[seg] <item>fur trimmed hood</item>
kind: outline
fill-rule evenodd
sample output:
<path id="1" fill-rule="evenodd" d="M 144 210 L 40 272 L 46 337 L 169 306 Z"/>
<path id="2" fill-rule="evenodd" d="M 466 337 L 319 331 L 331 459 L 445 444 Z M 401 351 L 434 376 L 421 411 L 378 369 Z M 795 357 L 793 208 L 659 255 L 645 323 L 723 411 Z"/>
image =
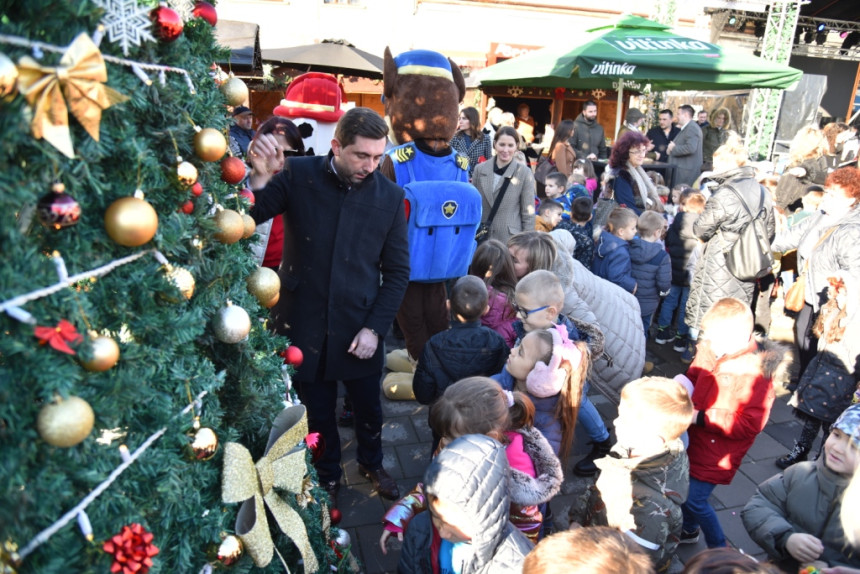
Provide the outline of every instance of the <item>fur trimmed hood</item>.
<path id="1" fill-rule="evenodd" d="M 561 464 L 548 442 L 534 426 L 513 431 L 522 436 L 524 450 L 530 457 L 534 465 L 537 477 L 532 477 L 520 470 L 512 469 L 509 483 L 509 494 L 511 502 L 524 506 L 541 504 L 550 500 L 559 492 L 563 478 Z"/>

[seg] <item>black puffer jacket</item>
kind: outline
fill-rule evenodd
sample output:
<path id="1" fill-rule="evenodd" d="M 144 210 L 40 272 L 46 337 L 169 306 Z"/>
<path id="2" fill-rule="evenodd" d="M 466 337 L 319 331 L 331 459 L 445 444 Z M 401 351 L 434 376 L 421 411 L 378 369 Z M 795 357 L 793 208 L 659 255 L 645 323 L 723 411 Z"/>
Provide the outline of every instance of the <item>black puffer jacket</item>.
<path id="1" fill-rule="evenodd" d="M 763 209 L 759 209 L 761 198 L 761 187 L 754 178 L 754 168 L 745 166 L 713 177 L 722 184 L 707 202 L 703 212 L 694 223 L 693 230 L 697 237 L 706 243 L 702 255 L 697 264 L 692 279 L 689 297 L 686 308 L 685 322 L 693 329 L 699 329 L 703 315 L 717 300 L 732 296 L 750 305 L 754 288 L 754 282 L 743 282 L 732 275 L 726 267 L 725 252 L 729 250 L 751 219 L 737 195 L 724 186 L 728 182 L 741 193 L 754 216 L 765 218 L 768 239 L 772 241 L 775 235 L 775 223 L 770 195 L 765 191 Z"/>
<path id="2" fill-rule="evenodd" d="M 417 400 L 423 404 L 429 404 L 439 398 L 447 387 L 461 379 L 471 376 L 490 376 L 502 371 L 509 354 L 509 349 L 503 337 L 491 329 L 483 326 L 479 321 L 466 323 L 454 322 L 450 329 L 436 334 L 426 343 L 418 364 L 413 381 L 413 391 Z"/>
<path id="3" fill-rule="evenodd" d="M 581 114 L 574 121 L 575 127 L 574 135 L 568 141 L 574 149 L 577 157 L 586 157 L 590 154 L 594 154 L 599 158 L 606 158 L 608 155 L 603 126 L 595 120 L 588 120 Z"/>
<path id="4" fill-rule="evenodd" d="M 699 214 L 688 212 L 679 212 L 668 229 L 665 240 L 666 248 L 671 258 L 672 270 L 672 285 L 679 286 L 690 286 L 690 279 L 687 268 L 691 256 L 698 243 L 698 239 L 692 229 Z"/>
<path id="5" fill-rule="evenodd" d="M 523 560 L 533 546 L 509 521 L 509 503 L 508 486 L 510 471 L 504 448 L 500 443 L 483 435 L 466 435 L 455 440 L 439 453 L 426 470 L 424 477 L 425 490 L 429 498 L 438 497 L 448 503 L 458 505 L 471 520 L 469 527 L 473 535 L 471 541 L 472 557 L 463 565 L 462 574 L 522 572 Z M 433 574 L 438 558 L 439 535 L 432 525 L 430 513 L 424 512 L 415 517 L 407 528 L 397 570 L 402 574 Z"/>

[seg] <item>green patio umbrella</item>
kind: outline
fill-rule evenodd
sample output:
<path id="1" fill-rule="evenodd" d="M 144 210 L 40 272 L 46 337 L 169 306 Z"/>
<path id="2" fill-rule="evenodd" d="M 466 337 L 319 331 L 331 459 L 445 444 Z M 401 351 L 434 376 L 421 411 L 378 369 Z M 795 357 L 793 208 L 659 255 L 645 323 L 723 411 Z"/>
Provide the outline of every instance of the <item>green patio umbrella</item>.
<path id="1" fill-rule="evenodd" d="M 763 88 L 786 89 L 802 77 L 801 71 L 748 54 L 725 51 L 715 45 L 674 34 L 667 26 L 636 16 L 622 16 L 616 24 L 589 30 L 587 36 L 575 47 L 549 47 L 505 61 L 480 71 L 477 75 L 480 86 L 515 85 L 524 87 L 590 89 L 619 89 L 619 101 L 625 87 L 640 91 L 649 83 L 654 90 L 721 90 Z M 621 105 L 617 111 L 620 119 Z"/>

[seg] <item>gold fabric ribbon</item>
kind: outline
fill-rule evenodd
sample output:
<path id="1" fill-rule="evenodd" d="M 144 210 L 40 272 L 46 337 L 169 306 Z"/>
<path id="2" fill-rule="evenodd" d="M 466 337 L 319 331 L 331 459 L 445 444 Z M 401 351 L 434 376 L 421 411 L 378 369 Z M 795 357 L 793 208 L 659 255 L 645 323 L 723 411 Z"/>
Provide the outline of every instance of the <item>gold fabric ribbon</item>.
<path id="1" fill-rule="evenodd" d="M 229 442 L 225 444 L 222 484 L 222 500 L 226 503 L 242 503 L 236 519 L 235 532 L 258 567 L 265 567 L 271 562 L 275 548 L 270 534 L 265 508 L 269 509 L 282 532 L 292 539 L 302 555 L 306 572 L 315 572 L 318 568 L 317 558 L 312 549 L 304 523 L 300 515 L 279 496 L 274 487 L 296 493 L 301 493 L 306 472 L 305 449 L 301 442 L 308 432 L 305 406 L 297 405 L 283 410 L 274 421 L 265 455 L 254 464 L 249 451 L 241 444 Z"/>
<path id="2" fill-rule="evenodd" d="M 69 109 L 94 140 L 99 141 L 99 129 L 102 111 L 112 105 L 126 101 L 127 97 L 104 85 L 107 80 L 107 70 L 100 51 L 88 36 L 83 33 L 76 37 L 63 55 L 58 67 L 45 67 L 26 55 L 20 59 L 18 65 L 18 90 L 25 96 L 33 111 L 31 130 L 34 138 L 46 140 L 68 157 L 73 157 L 74 151 L 70 135 L 68 114 Z"/>

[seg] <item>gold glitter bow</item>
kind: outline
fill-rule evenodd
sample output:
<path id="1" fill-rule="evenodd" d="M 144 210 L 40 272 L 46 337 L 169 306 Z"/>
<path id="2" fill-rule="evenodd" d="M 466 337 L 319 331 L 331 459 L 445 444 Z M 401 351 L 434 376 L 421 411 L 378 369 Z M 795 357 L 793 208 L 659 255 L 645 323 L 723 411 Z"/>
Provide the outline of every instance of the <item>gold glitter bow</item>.
<path id="1" fill-rule="evenodd" d="M 274 421 L 265 455 L 254 465 L 250 452 L 239 443 L 225 443 L 222 488 L 222 500 L 226 503 L 242 502 L 236 519 L 235 530 L 257 567 L 265 567 L 270 563 L 275 549 L 267 521 L 265 507 L 270 510 L 282 532 L 292 539 L 300 551 L 307 572 L 315 572 L 318 568 L 317 558 L 313 551 L 301 516 L 279 496 L 274 487 L 292 492 L 301 492 L 304 476 L 306 472 L 305 449 L 301 443 L 308 431 L 305 406 L 297 405 L 283 410 Z"/>
<path id="2" fill-rule="evenodd" d="M 102 111 L 114 104 L 126 101 L 127 97 L 104 85 L 107 80 L 107 72 L 103 58 L 97 47 L 87 35 L 83 33 L 76 37 L 63 55 L 58 67 L 44 67 L 28 56 L 20 58 L 18 66 L 18 90 L 25 96 L 33 111 L 31 130 L 34 138 L 46 140 L 68 157 L 73 157 L 74 153 L 69 128 L 68 113 L 69 109 L 95 141 L 99 141 L 99 128 Z"/>

